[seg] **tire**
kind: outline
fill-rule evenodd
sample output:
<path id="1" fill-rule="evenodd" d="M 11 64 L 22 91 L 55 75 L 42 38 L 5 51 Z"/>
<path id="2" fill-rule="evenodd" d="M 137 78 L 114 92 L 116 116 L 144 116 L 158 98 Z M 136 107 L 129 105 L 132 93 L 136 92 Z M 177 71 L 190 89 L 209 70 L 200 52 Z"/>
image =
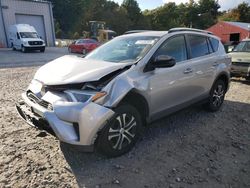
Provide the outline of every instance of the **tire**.
<path id="1" fill-rule="evenodd" d="M 108 157 L 116 157 L 121 156 L 121 155 L 126 153 L 132 149 L 138 139 L 141 132 L 142 124 L 141 117 L 138 111 L 132 106 L 128 104 L 124 104 L 120 106 L 115 110 L 115 114 L 113 117 L 99 133 L 96 144 L 97 148 L 98 151 Z"/>
<path id="2" fill-rule="evenodd" d="M 226 86 L 224 81 L 222 80 L 217 80 L 214 84 L 210 92 L 210 96 L 208 101 L 205 105 L 205 106 L 208 111 L 215 112 L 219 110 L 222 105 L 223 104 L 226 91 Z"/>
<path id="3" fill-rule="evenodd" d="M 14 52 L 16 49 L 13 44 L 14 43 L 11 43 L 11 47 Z"/>
<path id="4" fill-rule="evenodd" d="M 247 81 L 250 81 L 250 75 L 249 77 L 245 77 L 246 82 Z"/>
<path id="5" fill-rule="evenodd" d="M 42 48 L 41 47 L 40 52 L 44 53 L 45 52 L 45 48 L 46 47 Z"/>
<path id="6" fill-rule="evenodd" d="M 21 50 L 24 54 L 25 53 L 27 52 L 27 49 L 23 46 L 22 45 Z"/>
<path id="7" fill-rule="evenodd" d="M 82 52 L 83 55 L 86 55 L 87 54 L 87 50 L 85 49 L 83 49 Z"/>

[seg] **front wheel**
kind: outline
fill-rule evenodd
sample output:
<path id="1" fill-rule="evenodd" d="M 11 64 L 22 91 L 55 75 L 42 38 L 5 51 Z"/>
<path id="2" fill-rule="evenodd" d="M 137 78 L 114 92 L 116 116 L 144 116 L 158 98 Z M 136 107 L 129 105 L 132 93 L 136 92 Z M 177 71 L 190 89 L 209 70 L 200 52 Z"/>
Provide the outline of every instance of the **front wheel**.
<path id="1" fill-rule="evenodd" d="M 27 52 L 27 49 L 23 46 L 22 45 L 21 50 L 24 54 L 25 53 Z"/>
<path id="2" fill-rule="evenodd" d="M 41 53 L 45 52 L 45 47 L 43 48 L 42 49 L 41 47 L 40 52 L 43 52 Z"/>
<path id="3" fill-rule="evenodd" d="M 129 151 L 135 144 L 140 134 L 142 125 L 141 117 L 138 111 L 132 106 L 128 104 L 126 104 L 119 106 L 115 111 L 115 115 L 100 132 L 97 139 L 97 148 L 100 152 L 109 157 L 116 157 L 121 155 Z"/>
<path id="4" fill-rule="evenodd" d="M 226 91 L 226 89 L 225 82 L 222 80 L 217 80 L 213 86 L 210 92 L 210 96 L 208 102 L 205 106 L 207 110 L 214 112 L 219 110 L 222 105 L 223 104 Z"/>

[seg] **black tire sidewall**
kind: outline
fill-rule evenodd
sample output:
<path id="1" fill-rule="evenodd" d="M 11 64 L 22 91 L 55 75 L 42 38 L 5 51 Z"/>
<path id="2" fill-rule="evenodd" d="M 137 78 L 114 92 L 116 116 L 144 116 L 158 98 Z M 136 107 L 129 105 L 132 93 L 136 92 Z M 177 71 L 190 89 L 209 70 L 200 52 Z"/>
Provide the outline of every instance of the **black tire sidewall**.
<path id="1" fill-rule="evenodd" d="M 142 129 L 142 122 L 141 117 L 138 111 L 132 106 L 128 104 L 124 104 L 114 109 L 115 113 L 114 115 L 100 132 L 99 132 L 96 144 L 97 150 L 101 153 L 108 157 L 117 157 L 121 155 L 126 153 L 131 150 L 140 136 L 140 133 Z M 116 117 L 125 112 L 134 116 L 136 120 L 137 125 L 136 126 L 136 134 L 134 138 L 130 144 L 120 150 L 117 150 L 113 148 L 109 140 L 108 139 L 108 134 L 109 130 L 112 125 L 113 121 L 115 121 Z"/>
<path id="2" fill-rule="evenodd" d="M 45 52 L 45 48 L 46 47 L 42 48 L 41 47 L 40 52 L 44 53 Z"/>

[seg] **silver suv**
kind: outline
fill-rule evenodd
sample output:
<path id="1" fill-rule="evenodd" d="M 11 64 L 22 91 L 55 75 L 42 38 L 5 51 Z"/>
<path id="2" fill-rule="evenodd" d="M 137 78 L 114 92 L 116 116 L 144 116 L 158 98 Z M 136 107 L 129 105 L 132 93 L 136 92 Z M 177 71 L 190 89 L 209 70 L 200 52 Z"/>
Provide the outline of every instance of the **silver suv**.
<path id="1" fill-rule="evenodd" d="M 22 118 L 30 124 L 40 128 L 50 130 L 63 142 L 80 146 L 87 151 L 91 151 L 95 148 L 104 154 L 112 157 L 121 155 L 129 151 L 134 145 L 141 131 L 142 127 L 148 123 L 195 103 L 203 101 L 207 109 L 211 111 L 217 111 L 222 105 L 225 94 L 229 87 L 231 58 L 225 53 L 224 48 L 219 39 L 212 34 L 205 31 L 185 28 L 176 28 L 165 32 L 153 31 L 129 34 L 120 36 L 101 46 L 83 58 L 74 56 L 64 56 L 41 67 L 36 73 L 26 92 L 22 94 L 23 101 L 17 104 L 17 109 Z"/>

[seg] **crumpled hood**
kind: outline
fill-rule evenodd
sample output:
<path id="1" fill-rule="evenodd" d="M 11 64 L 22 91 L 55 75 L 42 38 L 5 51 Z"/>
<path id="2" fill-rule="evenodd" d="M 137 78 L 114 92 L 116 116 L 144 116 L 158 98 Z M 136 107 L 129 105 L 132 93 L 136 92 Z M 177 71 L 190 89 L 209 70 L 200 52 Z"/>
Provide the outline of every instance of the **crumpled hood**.
<path id="1" fill-rule="evenodd" d="M 87 82 L 92 81 L 96 81 L 106 75 L 115 71 L 123 68 L 132 63 L 113 63 L 109 62 L 92 60 L 79 57 L 71 55 L 66 55 L 50 62 L 41 67 L 35 74 L 34 79 L 38 80 L 47 85 L 56 85 L 76 83 Z"/>
<path id="2" fill-rule="evenodd" d="M 228 54 L 232 57 L 232 62 L 249 62 L 250 64 L 250 52 L 232 52 Z"/>

